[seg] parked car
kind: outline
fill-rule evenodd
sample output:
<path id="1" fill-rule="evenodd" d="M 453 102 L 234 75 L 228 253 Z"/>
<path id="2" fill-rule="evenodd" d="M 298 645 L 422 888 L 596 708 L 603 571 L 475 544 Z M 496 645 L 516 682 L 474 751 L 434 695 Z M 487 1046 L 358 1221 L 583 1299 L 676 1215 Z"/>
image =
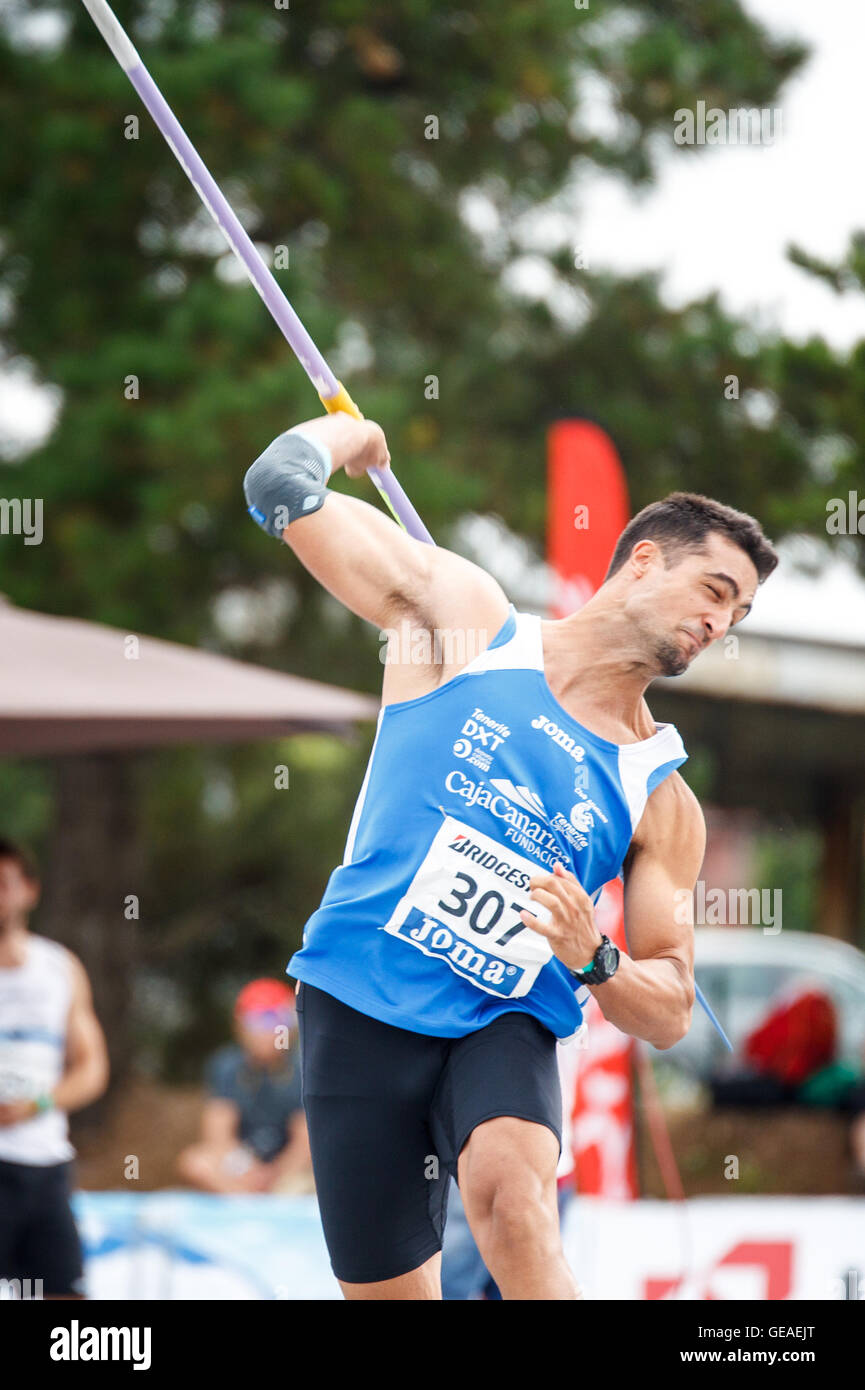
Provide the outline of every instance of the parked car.
<path id="1" fill-rule="evenodd" d="M 836 1006 L 838 1026 L 838 1060 L 863 1068 L 865 1057 L 865 953 L 844 942 L 811 933 L 784 931 L 774 936 L 759 928 L 727 927 L 715 928 L 695 928 L 695 975 L 699 985 L 734 1046 L 734 1053 L 729 1053 L 701 1007 L 696 1004 L 688 1036 L 663 1055 L 697 1080 L 706 1081 L 712 1073 L 724 1073 L 742 1065 L 742 1046 L 749 1033 L 763 1020 L 773 1002 L 790 986 L 810 985 L 826 993 Z"/>

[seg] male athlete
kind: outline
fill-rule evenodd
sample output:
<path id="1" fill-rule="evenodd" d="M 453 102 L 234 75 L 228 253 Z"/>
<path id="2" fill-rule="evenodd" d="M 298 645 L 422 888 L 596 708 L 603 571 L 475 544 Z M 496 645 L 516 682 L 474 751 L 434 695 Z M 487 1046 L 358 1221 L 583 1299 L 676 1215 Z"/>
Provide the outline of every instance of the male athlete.
<path id="1" fill-rule="evenodd" d="M 37 871 L 28 854 L 12 841 L 0 837 L 0 1280 L 20 1282 L 20 1295 L 72 1300 L 84 1298 L 82 1251 L 70 1203 L 75 1154 L 68 1137 L 67 1113 L 88 1105 L 105 1092 L 108 1079 L 108 1058 L 104 1036 L 94 1011 L 88 977 L 79 959 L 59 943 L 30 932 L 28 919 L 40 896 Z"/>
<path id="2" fill-rule="evenodd" d="M 582 1296 L 563 1256 L 555 1196 L 562 1115 L 555 1042 L 578 1033 L 589 990 L 615 1026 L 664 1050 L 686 1035 L 694 1002 L 693 931 L 679 905 L 693 891 L 705 851 L 705 826 L 697 800 L 675 770 L 687 757 L 674 725 L 655 725 L 642 695 L 654 677 L 681 674 L 697 654 L 742 619 L 778 558 L 755 520 L 707 498 L 678 492 L 638 513 L 619 538 L 604 585 L 581 610 L 557 622 L 515 610 L 491 575 L 458 555 L 413 539 L 379 509 L 325 486 L 339 466 L 352 478 L 390 463 L 381 427 L 341 412 L 294 427 L 274 440 L 248 471 L 243 485 L 250 514 L 263 529 L 286 544 L 330 594 L 389 636 L 381 705 L 374 743 L 343 855 L 288 967 L 298 985 L 303 1090 L 319 1204 L 332 1266 L 347 1299 L 440 1299 L 440 1255 L 449 1173 L 456 1175 L 477 1246 L 504 1299 L 574 1299 Z M 620 955 L 594 924 L 593 901 L 622 872 L 629 953 Z"/>

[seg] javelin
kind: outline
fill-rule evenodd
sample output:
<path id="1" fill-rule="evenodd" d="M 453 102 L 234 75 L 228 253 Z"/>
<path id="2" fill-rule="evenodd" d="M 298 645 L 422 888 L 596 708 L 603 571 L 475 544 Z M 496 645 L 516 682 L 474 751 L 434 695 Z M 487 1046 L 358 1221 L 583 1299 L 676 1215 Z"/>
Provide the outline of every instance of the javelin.
<path id="1" fill-rule="evenodd" d="M 118 62 L 139 95 L 213 220 L 217 224 L 311 381 L 328 413 L 340 410 L 362 419 L 361 412 L 328 366 L 195 149 L 142 62 L 140 56 L 106 0 L 82 0 Z M 431 544 L 435 542 L 400 485 L 390 470 L 368 469 L 369 475 L 396 519 L 411 536 Z"/>
<path id="2" fill-rule="evenodd" d="M 362 419 L 361 412 L 328 366 L 179 123 L 106 0 L 82 0 L 117 61 L 126 74 L 206 208 L 223 235 L 308 376 L 328 413 L 340 410 Z M 436 544 L 391 470 L 368 469 L 368 474 L 399 524 L 413 537 L 432 545 Z M 697 986 L 697 998 L 729 1049 L 733 1047 Z"/>

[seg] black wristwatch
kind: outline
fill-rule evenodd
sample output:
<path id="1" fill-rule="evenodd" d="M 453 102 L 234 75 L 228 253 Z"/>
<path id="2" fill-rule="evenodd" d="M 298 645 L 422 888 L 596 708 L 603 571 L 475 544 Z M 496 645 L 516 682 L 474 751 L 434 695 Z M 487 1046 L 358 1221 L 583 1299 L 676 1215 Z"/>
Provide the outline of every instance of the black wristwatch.
<path id="1" fill-rule="evenodd" d="M 601 943 L 597 949 L 590 964 L 581 970 L 569 970 L 570 974 L 581 983 L 595 985 L 602 983 L 608 980 L 615 974 L 619 964 L 620 954 L 618 949 L 607 936 L 603 934 Z"/>

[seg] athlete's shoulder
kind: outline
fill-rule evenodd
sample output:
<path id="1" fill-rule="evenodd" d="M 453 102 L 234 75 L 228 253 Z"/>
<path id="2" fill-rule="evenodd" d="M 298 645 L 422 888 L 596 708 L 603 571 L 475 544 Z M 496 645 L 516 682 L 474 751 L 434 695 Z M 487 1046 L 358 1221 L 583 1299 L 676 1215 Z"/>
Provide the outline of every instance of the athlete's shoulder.
<path id="1" fill-rule="evenodd" d="M 693 852 L 704 851 L 706 840 L 705 818 L 699 801 L 692 789 L 677 771 L 673 771 L 652 791 L 634 834 L 631 847 L 632 853 L 642 849 L 676 845 Z"/>
<path id="2" fill-rule="evenodd" d="M 31 945 L 35 948 L 41 960 L 47 965 L 59 968 L 70 974 L 72 978 L 78 980 L 82 974 L 86 975 L 83 964 L 75 953 L 62 943 L 42 935 L 31 933 L 30 938 Z"/>

